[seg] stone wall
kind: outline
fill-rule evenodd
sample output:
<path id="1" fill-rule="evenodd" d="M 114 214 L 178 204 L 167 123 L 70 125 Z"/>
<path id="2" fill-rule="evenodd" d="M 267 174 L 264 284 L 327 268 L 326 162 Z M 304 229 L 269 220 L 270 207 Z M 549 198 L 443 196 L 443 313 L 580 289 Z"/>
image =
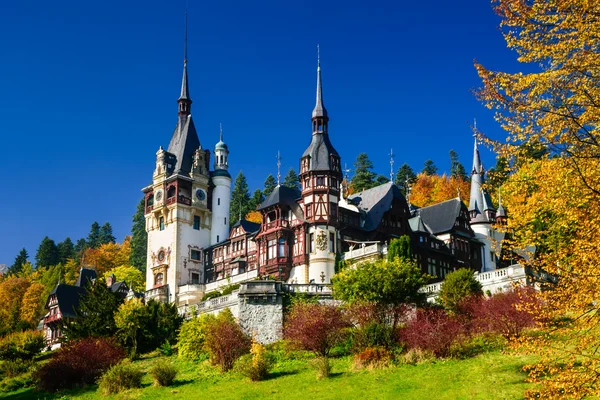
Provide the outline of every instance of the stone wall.
<path id="1" fill-rule="evenodd" d="M 242 284 L 238 295 L 239 300 L 238 317 L 240 325 L 245 332 L 250 335 L 257 341 L 264 344 L 272 343 L 282 338 L 283 318 L 283 296 L 281 283 L 270 281 L 254 281 Z"/>

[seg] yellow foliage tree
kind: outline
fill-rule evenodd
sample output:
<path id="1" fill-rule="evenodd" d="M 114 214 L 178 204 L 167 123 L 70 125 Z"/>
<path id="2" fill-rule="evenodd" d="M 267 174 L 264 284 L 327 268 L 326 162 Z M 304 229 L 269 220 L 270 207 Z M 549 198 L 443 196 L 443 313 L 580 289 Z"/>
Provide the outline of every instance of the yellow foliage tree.
<path id="1" fill-rule="evenodd" d="M 10 277 L 0 282 L 0 304 L 2 305 L 0 308 L 0 334 L 6 333 L 16 330 L 20 321 L 22 301 L 24 295 L 30 285 L 27 279 L 19 277 Z"/>
<path id="2" fill-rule="evenodd" d="M 130 237 L 126 237 L 122 244 L 116 243 L 110 243 L 104 244 L 95 249 L 86 249 L 84 261 L 85 266 L 93 268 L 98 271 L 99 275 L 103 275 L 107 271 L 123 265 L 128 265 L 131 251 L 130 241 Z"/>
<path id="3" fill-rule="evenodd" d="M 39 283 L 32 283 L 25 292 L 22 299 L 20 313 L 20 318 L 21 322 L 27 324 L 31 329 L 36 328 L 40 318 L 43 314 L 43 309 L 47 297 L 43 296 L 46 290 L 45 286 Z"/>
<path id="4" fill-rule="evenodd" d="M 424 207 L 442 202 L 457 197 L 460 189 L 460 195 L 462 200 L 468 203 L 469 199 L 470 183 L 461 178 L 451 177 L 445 175 L 427 175 L 421 172 L 417 177 L 415 184 L 411 188 L 409 200 L 412 204 L 419 207 Z"/>
<path id="5" fill-rule="evenodd" d="M 133 284 L 133 290 L 139 292 L 145 290 L 145 278 L 141 271 L 134 267 L 122 265 L 122 266 L 117 267 L 109 270 L 104 273 L 105 280 L 109 275 L 114 274 L 117 282 L 120 281 L 124 281 L 130 288 Z"/>
<path id="6" fill-rule="evenodd" d="M 259 224 L 262 223 L 262 215 L 260 212 L 256 211 L 251 211 L 247 214 L 246 214 L 245 218 L 247 221 Z"/>
<path id="7" fill-rule="evenodd" d="M 516 171 L 502 189 L 510 214 L 508 227 L 513 234 L 513 246 L 519 248 L 535 244 L 538 250 L 529 265 L 555 275 L 559 280 L 553 289 L 543 293 L 545 321 L 555 321 L 566 316 L 575 317 L 572 323 L 552 324 L 552 329 L 523 343 L 521 349 L 542 355 L 541 361 L 528 367 L 531 380 L 544 385 L 528 393 L 528 397 L 560 398 L 577 398 L 600 395 L 600 357 L 597 351 L 600 346 L 599 304 L 600 270 L 600 220 L 597 211 L 600 206 L 600 141 L 599 134 L 600 107 L 600 2 L 585 0 L 492 0 L 500 19 L 508 47 L 517 52 L 519 62 L 532 64 L 536 71 L 529 73 L 511 73 L 492 71 L 479 64 L 475 66 L 484 84 L 477 95 L 491 109 L 496 110 L 496 118 L 508 133 L 507 143 L 493 143 L 502 156 L 506 157 Z M 554 158 L 540 157 L 539 150 L 550 151 Z"/>

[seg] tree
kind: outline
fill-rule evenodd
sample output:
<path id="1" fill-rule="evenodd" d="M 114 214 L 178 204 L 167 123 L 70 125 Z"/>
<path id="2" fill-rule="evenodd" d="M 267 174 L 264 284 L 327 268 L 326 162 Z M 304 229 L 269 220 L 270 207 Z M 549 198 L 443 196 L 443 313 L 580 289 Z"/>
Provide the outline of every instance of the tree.
<path id="1" fill-rule="evenodd" d="M 404 235 L 399 238 L 395 238 L 390 241 L 388 248 L 388 252 L 387 257 L 388 261 L 392 261 L 396 258 L 410 260 L 412 256 L 410 236 Z"/>
<path id="2" fill-rule="evenodd" d="M 483 295 L 482 285 L 475 277 L 473 271 L 465 268 L 461 268 L 449 273 L 442 284 L 438 297 L 439 303 L 445 307 L 449 311 L 455 313 L 459 310 L 460 303 L 468 297 L 475 296 L 479 296 Z"/>
<path id="3" fill-rule="evenodd" d="M 87 247 L 87 243 L 85 239 L 84 238 L 80 238 L 76 243 L 74 247 L 75 255 L 75 261 L 79 264 L 84 254 L 84 251 Z"/>
<path id="4" fill-rule="evenodd" d="M 262 215 L 260 212 L 256 211 L 251 211 L 244 217 L 246 221 L 247 221 L 259 224 L 262 223 Z"/>
<path id="5" fill-rule="evenodd" d="M 233 317 L 230 310 L 227 308 L 217 315 L 213 322 L 208 325 L 208 331 L 205 337 L 205 348 L 208 352 L 210 357 L 210 361 L 214 366 L 219 366 L 222 372 L 226 372 L 233 368 L 235 361 L 241 356 L 250 350 L 250 339 L 242 330 L 240 326 Z"/>
<path id="6" fill-rule="evenodd" d="M 413 261 L 396 257 L 393 261 L 382 260 L 362 262 L 352 269 L 346 268 L 332 278 L 334 297 L 349 303 L 362 302 L 376 302 L 382 307 L 388 307 L 394 328 L 399 320 L 402 305 L 415 303 L 419 304 L 423 303 L 425 299 L 423 294 L 419 292 L 420 288 L 427 283 L 428 278 L 421 271 Z"/>
<path id="7" fill-rule="evenodd" d="M 390 180 L 389 178 L 385 176 L 380 174 L 381 175 L 378 175 L 375 181 L 375 186 L 378 186 L 390 182 Z"/>
<path id="8" fill-rule="evenodd" d="M 175 343 L 184 319 L 180 316 L 176 303 L 167 304 L 150 299 L 146 303 L 146 320 L 141 333 L 141 339 L 138 340 L 138 349 L 142 352 L 147 352 L 155 349 L 166 342 L 173 344 Z"/>
<path id="9" fill-rule="evenodd" d="M 118 294 L 111 292 L 103 279 L 98 279 L 94 283 L 90 282 L 85 286 L 86 294 L 80 298 L 78 306 L 74 309 L 76 318 L 63 318 L 60 322 L 60 328 L 66 340 L 71 341 L 92 337 L 112 337 L 116 334 L 117 330 L 114 319 L 114 314 L 118 308 L 122 301 Z"/>
<path id="10" fill-rule="evenodd" d="M 496 161 L 496 165 L 488 170 L 487 177 L 487 186 L 490 192 L 495 192 L 505 183 L 509 176 L 510 172 L 510 167 L 507 158 L 502 156 L 498 156 Z"/>
<path id="11" fill-rule="evenodd" d="M 451 166 L 450 172 L 450 176 L 451 176 L 457 179 L 467 180 L 468 176 L 464 167 L 458 160 L 458 153 L 451 149 L 449 153 L 450 154 Z"/>
<path id="12" fill-rule="evenodd" d="M 63 242 L 59 242 L 57 246 L 59 257 L 59 263 L 65 264 L 69 259 L 74 259 L 76 255 L 73 242 L 68 236 Z"/>
<path id="13" fill-rule="evenodd" d="M 27 289 L 23 295 L 20 312 L 20 319 L 22 324 L 27 326 L 31 329 L 37 328 L 40 318 L 43 314 L 44 307 L 47 297 L 48 296 L 44 296 L 45 290 L 44 284 L 36 283 L 32 283 Z"/>
<path id="14" fill-rule="evenodd" d="M 38 248 L 35 258 L 37 268 L 43 267 L 47 267 L 58 264 L 59 260 L 59 254 L 58 249 L 54 241 L 47 236 L 46 235 Z"/>
<path id="15" fill-rule="evenodd" d="M 266 198 L 267 197 L 273 192 L 277 185 L 277 181 L 275 179 L 272 174 L 269 174 L 264 183 L 264 187 L 263 194 Z"/>
<path id="16" fill-rule="evenodd" d="M 250 201 L 250 211 L 248 212 L 255 212 L 260 205 L 265 199 L 261 190 L 260 189 L 256 189 Z"/>
<path id="17" fill-rule="evenodd" d="M 415 183 L 411 188 L 410 203 L 420 207 L 424 207 L 455 198 L 459 195 L 464 202 L 468 203 L 470 194 L 470 183 L 465 180 L 452 177 L 447 177 L 445 174 L 440 176 L 436 174 L 430 176 L 420 172 Z"/>
<path id="18" fill-rule="evenodd" d="M 114 274 L 117 282 L 123 281 L 131 288 L 135 291 L 139 292 L 145 290 L 145 277 L 140 270 L 132 266 L 121 265 L 106 271 L 104 275 L 105 280 L 109 276 Z"/>
<path id="19" fill-rule="evenodd" d="M 284 186 L 295 189 L 300 189 L 300 184 L 298 176 L 295 171 L 294 168 L 290 168 L 284 180 L 283 186 Z"/>
<path id="20" fill-rule="evenodd" d="M 236 178 L 233 190 L 232 189 L 230 212 L 230 220 L 233 224 L 234 221 L 238 221 L 241 217 L 245 216 L 250 210 L 250 196 L 247 182 L 245 177 L 242 171 L 240 171 Z"/>
<path id="21" fill-rule="evenodd" d="M 358 192 L 369 189 L 377 185 L 375 181 L 376 175 L 372 170 L 373 168 L 373 163 L 369 159 L 367 153 L 360 153 L 354 163 L 355 170 L 354 175 L 351 180 L 352 189 L 354 192 Z"/>
<path id="22" fill-rule="evenodd" d="M 438 169 L 432 160 L 429 159 L 425 161 L 424 166 L 424 167 L 421 173 L 426 175 L 429 176 L 435 175 Z"/>
<path id="23" fill-rule="evenodd" d="M 107 221 L 100 229 L 100 233 L 99 242 L 102 246 L 102 244 L 114 243 L 117 241 L 116 240 L 113 234 L 113 230 L 111 224 Z"/>
<path id="24" fill-rule="evenodd" d="M 134 298 L 121 304 L 114 315 L 114 319 L 118 334 L 129 351 L 130 358 L 134 360 L 137 356 L 138 332 L 143 325 L 146 314 L 145 306 L 140 299 Z"/>
<path id="25" fill-rule="evenodd" d="M 404 163 L 398 170 L 396 174 L 395 181 L 396 187 L 397 185 L 401 192 L 406 198 L 409 187 L 416 181 L 416 175 L 413 170 L 408 164 Z"/>
<path id="26" fill-rule="evenodd" d="M 8 273 L 9 274 L 15 275 L 19 273 L 22 269 L 24 264 L 27 263 L 28 255 L 28 254 L 25 248 L 22 248 L 19 253 L 15 259 L 12 266 L 9 268 Z"/>
<path id="27" fill-rule="evenodd" d="M 146 222 L 144 214 L 145 212 L 145 201 L 143 197 L 138 203 L 135 214 L 133 216 L 133 224 L 131 230 L 132 234 L 131 241 L 131 250 L 129 262 L 133 266 L 141 271 L 145 274 L 147 261 L 147 239 L 148 237 L 146 229 Z"/>
<path id="28" fill-rule="evenodd" d="M 0 304 L 3 304 L 0 308 L 0 336 L 7 333 L 12 332 L 21 328 L 20 321 L 22 302 L 22 300 L 26 292 L 30 285 L 26 279 L 18 277 L 10 277 L 0 282 Z"/>
<path id="29" fill-rule="evenodd" d="M 110 243 L 104 244 L 96 248 L 90 248 L 85 251 L 85 265 L 96 269 L 100 275 L 108 270 L 110 270 L 120 266 L 127 266 L 130 258 L 131 251 L 131 247 L 130 243 L 131 237 L 127 236 L 122 244 L 116 243 Z"/>
<path id="30" fill-rule="evenodd" d="M 86 247 L 94 249 L 100 246 L 101 244 L 101 235 L 100 226 L 97 221 L 94 221 L 92 225 L 86 241 Z"/>

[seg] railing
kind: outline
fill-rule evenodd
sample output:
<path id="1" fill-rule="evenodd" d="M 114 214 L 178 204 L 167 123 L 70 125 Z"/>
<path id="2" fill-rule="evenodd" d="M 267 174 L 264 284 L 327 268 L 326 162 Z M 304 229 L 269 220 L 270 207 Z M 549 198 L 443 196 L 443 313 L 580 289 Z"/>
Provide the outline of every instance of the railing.
<path id="1" fill-rule="evenodd" d="M 168 285 L 164 285 L 148 290 L 145 294 L 145 298 L 148 299 L 163 296 L 168 296 Z"/>
<path id="2" fill-rule="evenodd" d="M 275 220 L 265 224 L 265 230 L 273 229 L 279 227 L 289 228 L 290 225 L 288 220 Z"/>
<path id="3" fill-rule="evenodd" d="M 192 203 L 190 198 L 183 196 L 179 196 L 178 201 L 180 203 L 190 206 Z"/>
<path id="4" fill-rule="evenodd" d="M 286 292 L 291 293 L 304 293 L 325 294 L 332 294 L 332 289 L 330 285 L 322 284 L 284 284 L 282 289 Z"/>
<path id="5" fill-rule="evenodd" d="M 258 270 L 254 269 L 240 274 L 234 275 L 230 277 L 205 284 L 205 291 L 207 292 L 212 291 L 220 287 L 226 286 L 230 284 L 234 284 L 254 279 L 258 276 Z"/>
<path id="6" fill-rule="evenodd" d="M 58 313 L 51 315 L 45 318 L 45 322 L 48 323 L 49 323 L 53 322 L 62 318 L 62 314 L 61 313 Z"/>
<path id="7" fill-rule="evenodd" d="M 374 243 L 374 244 L 362 246 L 344 253 L 342 256 L 342 260 L 349 260 L 353 259 L 372 255 L 377 254 L 387 254 L 387 245 L 378 243 Z"/>
<path id="8" fill-rule="evenodd" d="M 230 294 L 194 304 L 186 304 L 178 307 L 179 314 L 185 318 L 188 319 L 196 315 L 220 310 L 226 308 L 230 308 L 238 304 L 238 295 L 239 291 L 235 291 Z"/>

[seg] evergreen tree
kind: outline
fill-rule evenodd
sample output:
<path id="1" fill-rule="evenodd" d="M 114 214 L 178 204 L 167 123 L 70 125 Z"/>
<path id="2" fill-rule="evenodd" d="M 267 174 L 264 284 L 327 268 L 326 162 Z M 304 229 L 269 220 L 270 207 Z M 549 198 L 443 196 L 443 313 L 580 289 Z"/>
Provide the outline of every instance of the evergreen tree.
<path id="1" fill-rule="evenodd" d="M 234 186 L 232 193 L 230 210 L 230 221 L 233 225 L 233 222 L 238 221 L 240 217 L 244 217 L 250 210 L 250 197 L 248 185 L 245 176 L 241 170 L 236 178 Z"/>
<path id="2" fill-rule="evenodd" d="M 92 225 L 86 241 L 86 248 L 91 248 L 93 249 L 99 247 L 101 243 L 100 242 L 100 225 L 95 221 Z"/>
<path id="3" fill-rule="evenodd" d="M 75 309 L 76 318 L 70 319 L 62 319 L 60 323 L 60 329 L 66 339 L 70 341 L 91 337 L 110 337 L 115 336 L 117 330 L 114 319 L 114 313 L 118 308 L 122 301 L 118 294 L 112 293 L 103 280 L 98 280 L 95 282 L 89 282 L 86 286 L 86 295 L 82 296 L 77 307 Z"/>
<path id="4" fill-rule="evenodd" d="M 75 256 L 75 260 L 78 265 L 80 261 L 84 251 L 87 247 L 87 243 L 85 239 L 81 237 L 76 243 L 74 247 Z"/>
<path id="5" fill-rule="evenodd" d="M 423 170 L 422 171 L 423 174 L 430 176 L 435 175 L 438 169 L 434 164 L 434 162 L 430 159 L 425 161 Z"/>
<path id="6" fill-rule="evenodd" d="M 388 248 L 388 252 L 387 257 L 388 261 L 393 261 L 397 257 L 403 259 L 411 260 L 412 255 L 410 238 L 408 235 L 404 235 L 399 238 L 395 238 L 390 241 Z"/>
<path id="7" fill-rule="evenodd" d="M 132 235 L 131 242 L 130 264 L 145 274 L 146 269 L 147 255 L 147 234 L 145 226 L 146 220 L 145 222 L 144 212 L 145 202 L 143 197 L 138 204 L 136 210 L 136 212 L 133 217 L 133 224 L 131 229 Z"/>
<path id="8" fill-rule="evenodd" d="M 389 182 L 390 181 L 388 177 L 385 176 L 380 174 L 381 175 L 378 175 L 375 182 L 375 186 L 378 186 Z"/>
<path id="9" fill-rule="evenodd" d="M 23 267 L 23 265 L 27 263 L 28 255 L 28 253 L 25 248 L 22 248 L 19 253 L 16 257 L 14 262 L 10 268 L 8 270 L 8 274 L 17 274 L 22 271 Z"/>
<path id="10" fill-rule="evenodd" d="M 113 234 L 113 230 L 111 224 L 107 221 L 100 229 L 100 234 L 99 241 L 100 245 L 102 245 L 116 242 L 116 239 Z"/>
<path id="11" fill-rule="evenodd" d="M 284 186 L 295 189 L 300 189 L 300 184 L 298 176 L 293 168 L 290 168 L 284 180 L 283 186 Z"/>
<path id="12" fill-rule="evenodd" d="M 375 182 L 376 174 L 372 171 L 373 167 L 373 163 L 369 159 L 367 153 L 360 153 L 354 163 L 355 173 L 351 180 L 351 184 L 353 188 L 354 192 L 359 192 L 363 190 L 369 189 L 377 185 L 376 180 Z"/>
<path id="13" fill-rule="evenodd" d="M 59 258 L 59 263 L 66 264 L 69 259 L 75 259 L 76 255 L 74 245 L 70 238 L 68 236 L 63 242 L 59 242 L 57 246 L 58 250 Z"/>
<path id="14" fill-rule="evenodd" d="M 459 156 L 458 157 L 458 153 L 453 150 L 450 150 L 451 170 L 450 175 L 456 178 L 457 179 L 468 180 L 468 177 L 466 171 L 464 167 L 458 160 Z"/>
<path id="15" fill-rule="evenodd" d="M 54 241 L 47 236 L 42 240 L 35 257 L 36 263 L 36 268 L 44 267 L 46 268 L 55 265 L 59 263 L 59 254 L 58 249 Z"/>
<path id="16" fill-rule="evenodd" d="M 405 197 L 407 195 L 407 191 L 410 185 L 414 184 L 416 181 L 416 175 L 413 170 L 408 164 L 404 163 L 398 170 L 396 174 L 395 183 Z"/>
<path id="17" fill-rule="evenodd" d="M 257 209 L 264 200 L 265 198 L 263 195 L 262 191 L 260 189 L 256 189 L 250 201 L 250 211 L 253 211 Z"/>
<path id="18" fill-rule="evenodd" d="M 275 179 L 272 174 L 269 174 L 264 183 L 264 187 L 263 194 L 266 198 L 267 197 L 273 192 L 277 185 L 277 183 Z"/>

